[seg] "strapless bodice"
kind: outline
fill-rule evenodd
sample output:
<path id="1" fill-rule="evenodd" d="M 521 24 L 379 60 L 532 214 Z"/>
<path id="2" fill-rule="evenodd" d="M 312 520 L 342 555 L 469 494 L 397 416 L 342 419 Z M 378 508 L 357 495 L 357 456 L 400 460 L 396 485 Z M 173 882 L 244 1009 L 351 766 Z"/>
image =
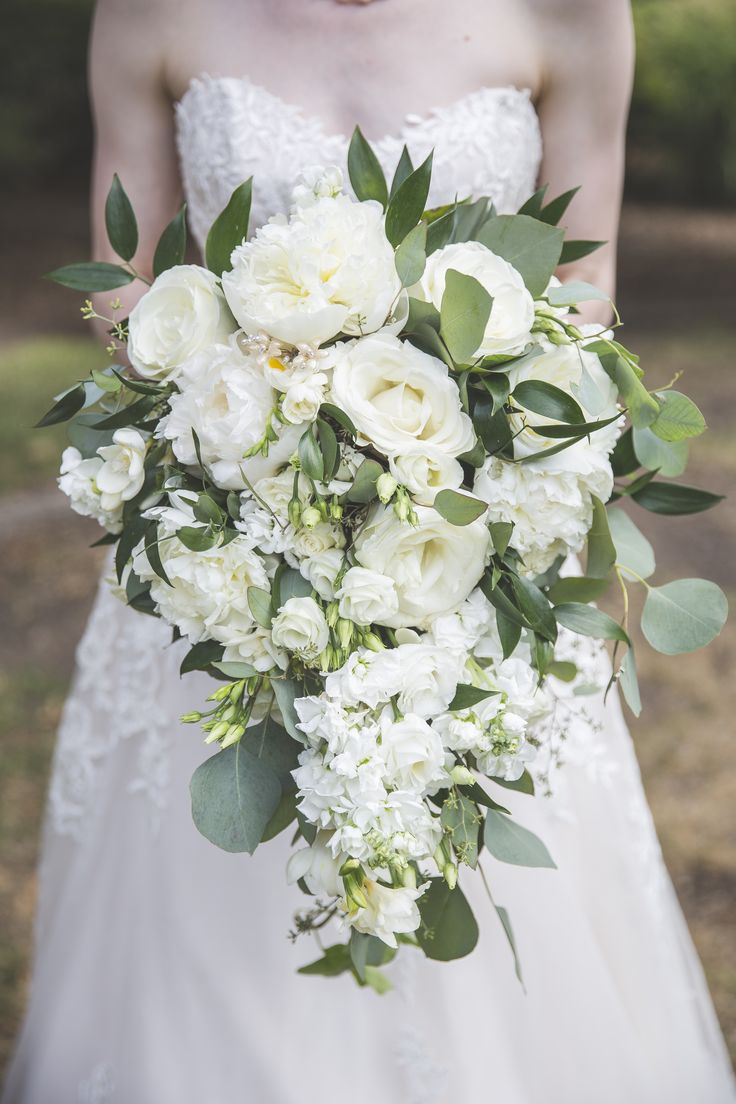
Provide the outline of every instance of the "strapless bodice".
<path id="1" fill-rule="evenodd" d="M 178 149 L 191 229 L 201 246 L 211 223 L 226 203 L 233 189 L 248 176 L 254 176 L 252 227 L 264 223 L 274 212 L 287 210 L 296 174 L 308 165 L 337 163 L 344 171 L 349 140 L 347 135 L 329 133 L 317 117 L 311 116 L 245 78 L 204 77 L 194 80 L 176 107 Z M 430 204 L 441 204 L 457 197 L 491 195 L 500 211 L 515 211 L 534 190 L 541 157 L 541 139 L 538 119 L 528 90 L 506 88 L 481 88 L 446 106 L 421 115 L 406 115 L 395 132 L 371 143 L 388 175 L 393 172 L 405 143 L 416 165 L 434 148 L 434 166 Z"/>

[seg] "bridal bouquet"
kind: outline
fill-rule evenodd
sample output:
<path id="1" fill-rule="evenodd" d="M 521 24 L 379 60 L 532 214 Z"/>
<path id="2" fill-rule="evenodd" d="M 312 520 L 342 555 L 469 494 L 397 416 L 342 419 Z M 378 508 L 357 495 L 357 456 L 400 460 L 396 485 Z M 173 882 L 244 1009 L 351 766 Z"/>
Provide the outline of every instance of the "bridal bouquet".
<path id="1" fill-rule="evenodd" d="M 458 882 L 461 867 L 478 868 L 483 850 L 498 861 L 535 867 L 555 865 L 543 842 L 515 820 L 503 805 L 504 788 L 534 793 L 532 766 L 548 741 L 554 702 L 589 689 L 575 662 L 577 636 L 614 641 L 614 675 L 634 713 L 640 705 L 628 620 L 630 585 L 646 589 L 640 628 L 651 646 L 670 655 L 708 644 L 725 622 L 726 599 L 713 583 L 691 578 L 655 586 L 653 549 L 618 503 L 625 499 L 661 514 L 686 514 L 710 507 L 718 496 L 673 481 L 685 466 L 688 439 L 706 428 L 697 406 L 677 389 L 647 390 L 637 359 L 608 332 L 575 325 L 577 303 L 608 297 L 587 283 L 561 284 L 554 269 L 591 251 L 598 243 L 566 240 L 558 224 L 574 192 L 546 203 L 543 188 L 516 215 L 499 215 L 485 197 L 427 210 L 432 156 L 415 169 L 405 149 L 389 188 L 371 147 L 356 130 L 349 152 L 350 195 L 337 168 L 310 169 L 296 180 L 292 206 L 247 237 L 252 182 L 241 184 L 209 232 L 204 266 L 186 263 L 184 210 L 164 229 L 153 260 L 154 279 L 126 319 L 112 303 L 111 353 L 126 345 L 128 363 L 109 364 L 60 396 L 41 424 L 71 421 L 59 482 L 75 511 L 99 520 L 114 553 L 118 595 L 134 609 L 161 617 L 188 646 L 181 671 L 204 670 L 218 681 L 202 711 L 185 715 L 216 749 L 191 779 L 192 812 L 200 832 L 223 849 L 250 852 L 285 829 L 295 835 L 287 876 L 313 899 L 297 920 L 297 930 L 315 930 L 335 916 L 349 935 L 304 972 L 352 975 L 380 991 L 389 984 L 381 969 L 401 943 L 416 944 L 432 959 L 449 960 L 471 952 L 479 935 L 476 921 Z M 50 278 L 79 291 L 105 292 L 142 277 L 133 264 L 139 234 L 130 202 L 116 176 L 106 203 L 108 234 L 122 264 L 76 264 L 58 270 Z M 626 614 L 620 623 L 594 605 L 612 580 L 621 588 Z M 514 952 L 509 916 L 494 904 Z M 585 573 L 570 559 L 587 545 Z M 88 300 L 83 314 L 103 318 Z"/>

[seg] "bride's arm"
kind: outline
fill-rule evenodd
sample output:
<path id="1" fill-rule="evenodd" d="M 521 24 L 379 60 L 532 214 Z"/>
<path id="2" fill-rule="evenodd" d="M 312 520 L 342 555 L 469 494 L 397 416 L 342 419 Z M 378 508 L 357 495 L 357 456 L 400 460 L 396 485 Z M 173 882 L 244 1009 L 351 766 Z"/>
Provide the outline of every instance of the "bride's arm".
<path id="1" fill-rule="evenodd" d="M 150 279 L 154 252 L 159 235 L 181 204 L 181 188 L 175 143 L 173 110 L 164 75 L 165 23 L 161 16 L 162 5 L 144 0 L 99 0 L 92 31 L 89 73 L 95 136 L 91 199 L 92 255 L 95 260 L 117 261 L 107 241 L 104 216 L 105 199 L 114 173 L 118 174 L 133 205 L 139 228 L 139 245 L 134 259 L 135 267 Z M 110 300 L 119 296 L 126 314 L 146 288 L 139 280 L 117 291 L 98 295 L 95 304 L 100 314 L 107 314 Z M 106 327 L 100 326 L 101 337 Z"/>
<path id="2" fill-rule="evenodd" d="M 616 249 L 624 166 L 626 124 L 633 72 L 634 48 L 629 0 L 542 0 L 539 6 L 544 72 L 539 108 L 544 148 L 539 182 L 548 184 L 550 198 L 572 187 L 582 185 L 562 222 L 571 238 L 605 240 L 608 244 L 588 257 L 564 267 L 560 274 L 565 280 L 585 280 L 614 295 L 616 278 Z M 593 302 L 583 306 L 585 321 L 608 322 L 611 316 L 605 304 Z"/>

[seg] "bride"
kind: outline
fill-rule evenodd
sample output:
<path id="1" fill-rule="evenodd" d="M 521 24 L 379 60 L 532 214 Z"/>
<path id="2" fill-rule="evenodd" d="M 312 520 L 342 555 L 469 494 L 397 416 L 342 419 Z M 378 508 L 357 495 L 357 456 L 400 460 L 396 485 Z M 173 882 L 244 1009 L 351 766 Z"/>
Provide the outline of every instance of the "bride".
<path id="1" fill-rule="evenodd" d="M 615 697 L 594 697 L 568 720 L 563 765 L 549 774 L 549 797 L 523 798 L 524 821 L 549 843 L 558 871 L 493 867 L 495 894 L 513 918 L 527 989 L 518 984 L 501 927 L 477 884 L 467 887 L 483 933 L 473 958 L 440 965 L 403 951 L 387 996 L 359 990 L 350 980 L 300 977 L 295 969 L 319 955 L 307 938 L 288 942 L 290 918 L 304 899 L 284 878 L 288 833 L 251 858 L 219 852 L 195 832 L 188 805 L 188 778 L 207 752 L 177 718 L 209 692 L 203 675 L 178 680 L 180 653 L 163 624 L 125 609 L 103 584 L 79 651 L 77 678 L 63 719 L 52 781 L 42 867 L 35 968 L 29 1010 L 3 1097 L 4 1104 L 284 1104 L 349 1101 L 353 1104 L 477 1104 L 720 1104 L 736 1099 L 725 1051 L 702 973 L 661 859 L 628 733 Z M 156 238 L 184 195 L 197 244 L 237 183 L 253 173 L 255 224 L 288 204 L 290 182 L 300 166 L 345 162 L 347 135 L 357 121 L 389 168 L 406 142 L 416 163 L 435 147 L 434 203 L 454 195 L 491 194 L 501 210 L 514 211 L 543 180 L 553 195 L 581 183 L 567 222 L 572 237 L 609 240 L 609 246 L 564 273 L 613 290 L 625 120 L 632 66 L 630 17 L 626 0 L 385 0 L 363 4 L 326 0 L 101 0 L 94 29 L 91 74 L 97 136 L 93 204 L 96 256 L 104 257 L 103 199 L 114 170 L 120 174 L 143 223 L 138 267 L 149 267 Z M 584 644 L 578 662 L 593 668 L 603 660 Z M 608 321 L 592 304 L 586 321 Z"/>

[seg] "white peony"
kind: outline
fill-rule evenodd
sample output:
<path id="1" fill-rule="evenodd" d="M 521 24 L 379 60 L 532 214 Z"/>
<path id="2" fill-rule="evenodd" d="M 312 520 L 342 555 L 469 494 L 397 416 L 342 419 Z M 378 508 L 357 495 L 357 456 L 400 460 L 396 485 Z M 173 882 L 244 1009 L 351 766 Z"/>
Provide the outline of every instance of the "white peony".
<path id="1" fill-rule="evenodd" d="M 426 448 L 454 457 L 469 451 L 475 443 L 475 435 L 470 418 L 462 411 L 458 387 L 441 361 L 388 333 L 381 332 L 335 348 L 331 400 L 349 415 L 361 436 L 389 457 Z"/>
<path id="2" fill-rule="evenodd" d="M 522 381 L 542 380 L 555 386 L 576 399 L 581 407 L 586 421 L 604 420 L 616 415 L 619 409 L 617 388 L 603 368 L 598 356 L 574 345 L 554 346 L 524 358 L 508 372 L 511 391 Z M 558 423 L 559 419 L 552 419 L 525 409 L 522 413 L 511 415 L 509 419 L 514 436 L 514 451 L 517 456 L 528 455 L 560 443 L 559 439 L 546 437 L 543 429 L 546 425 Z M 611 451 L 622 429 L 617 421 L 592 433 L 587 444 L 602 453 L 607 454 Z"/>
<path id="3" fill-rule="evenodd" d="M 347 922 L 358 931 L 374 935 L 393 948 L 398 947 L 396 935 L 415 931 L 421 923 L 421 917 L 416 902 L 422 895 L 424 888 L 413 889 L 404 887 L 390 888 L 372 880 L 366 880 L 362 887 L 369 906 L 347 915 Z"/>
<path id="4" fill-rule="evenodd" d="M 400 789 L 412 791 L 422 796 L 435 792 L 442 783 L 447 784 L 448 777 L 445 765 L 445 751 L 439 734 L 422 718 L 410 713 L 396 722 L 387 717 L 383 718 L 380 749 L 385 768 L 385 782 Z"/>
<path id="5" fill-rule="evenodd" d="M 558 556 L 579 552 L 585 543 L 592 521 L 592 494 L 606 503 L 612 491 L 613 475 L 609 460 L 583 440 L 563 452 L 527 463 L 510 463 L 494 457 L 488 458 L 475 475 L 474 493 L 489 504 L 488 520 L 514 523 L 513 544 L 521 556 L 528 574 L 539 574 L 547 570 Z"/>
<path id="6" fill-rule="evenodd" d="M 314 660 L 326 647 L 329 641 L 329 631 L 323 611 L 311 597 L 292 597 L 285 602 L 274 619 L 271 630 L 274 643 L 307 660 Z"/>
<path id="7" fill-rule="evenodd" d="M 400 522 L 391 508 L 374 505 L 365 524 L 356 537 L 354 548 L 356 558 L 362 566 L 391 577 L 394 581 L 399 601 L 398 612 L 385 620 L 385 624 L 394 628 L 405 626 L 428 627 L 436 617 L 456 609 L 476 585 L 484 572 L 490 548 L 490 537 L 484 521 L 477 520 L 466 526 L 453 526 L 430 507 L 417 507 L 418 525 L 412 526 Z"/>
<path id="8" fill-rule="evenodd" d="M 421 280 L 409 291 L 412 296 L 431 303 L 440 310 L 448 269 L 474 277 L 493 297 L 493 304 L 483 339 L 475 355 L 482 356 L 520 353 L 531 340 L 531 329 L 534 322 L 534 302 L 520 274 L 506 261 L 477 241 L 447 245 L 429 256 Z"/>
<path id="9" fill-rule="evenodd" d="M 222 488 L 240 489 L 276 472 L 296 450 L 300 433 L 299 428 L 275 424 L 279 435 L 278 440 L 270 444 L 267 455 L 256 454 L 245 459 L 245 453 L 262 439 L 276 404 L 276 394 L 266 380 L 255 357 L 243 351 L 233 337 L 227 344 L 218 344 L 194 356 L 183 365 L 178 382 L 180 393 L 172 395 L 169 401 L 170 411 L 160 422 L 156 434 L 171 441 L 174 454 L 183 465 L 194 465 L 198 463 L 193 434 L 194 430 L 199 439 L 201 457 L 213 480 Z"/>
<path id="10" fill-rule="evenodd" d="M 375 331 L 383 325 L 402 288 L 394 265 L 394 253 L 385 235 L 382 208 L 375 202 L 357 203 L 347 196 L 340 194 L 317 197 L 311 204 L 295 207 L 288 221 L 278 216 L 256 231 L 254 239 L 235 248 L 232 255 L 232 270 L 223 274 L 223 288 L 233 314 L 248 334 L 262 332 L 293 345 L 304 343 L 318 345 L 340 333 L 357 334 Z"/>
<path id="11" fill-rule="evenodd" d="M 147 440 L 137 429 L 125 427 L 114 431 L 112 444 L 98 448 L 97 453 L 103 462 L 95 478 L 96 486 L 100 493 L 101 505 L 105 511 L 114 511 L 122 507 L 123 503 L 134 498 L 143 487 L 145 476 L 144 464 L 147 447 Z"/>
<path id="12" fill-rule="evenodd" d="M 234 321 L 228 309 L 216 276 L 205 268 L 195 265 L 180 265 L 169 269 L 156 278 L 151 286 L 134 307 L 129 318 L 128 358 L 139 375 L 153 379 L 162 379 L 176 373 L 185 360 L 217 343 L 225 342 L 235 328 Z"/>
<path id="13" fill-rule="evenodd" d="M 436 495 L 442 489 L 456 489 L 461 486 L 464 476 L 462 467 L 458 460 L 429 445 L 423 445 L 407 450 L 400 455 L 388 457 L 390 472 L 398 482 L 406 487 L 417 503 L 431 506 Z"/>
<path id="14" fill-rule="evenodd" d="M 360 625 L 369 625 L 373 623 L 386 624 L 386 619 L 395 616 L 398 611 L 399 603 L 394 580 L 388 576 L 362 567 L 352 567 L 345 573 L 336 596 L 339 601 L 339 615 Z"/>

